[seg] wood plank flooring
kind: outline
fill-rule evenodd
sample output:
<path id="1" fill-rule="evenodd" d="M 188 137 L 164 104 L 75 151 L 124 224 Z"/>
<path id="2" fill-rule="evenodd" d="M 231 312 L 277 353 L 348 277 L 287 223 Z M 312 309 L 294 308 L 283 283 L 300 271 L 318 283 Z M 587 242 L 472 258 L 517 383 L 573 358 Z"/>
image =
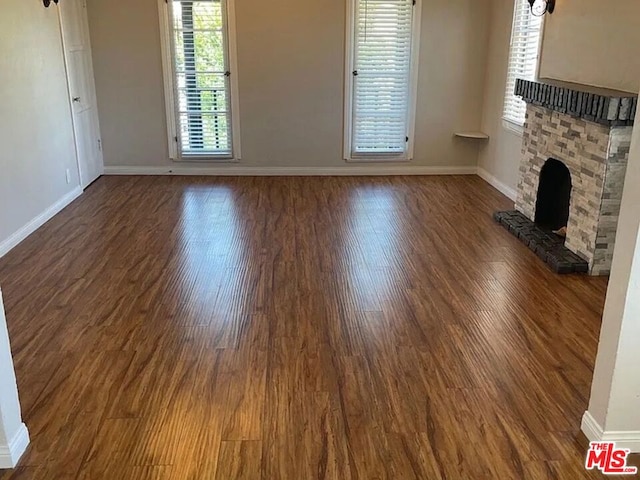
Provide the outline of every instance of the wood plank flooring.
<path id="1" fill-rule="evenodd" d="M 16 471 L 0 473 L 0 479 L 267 479 L 563 479 L 600 478 L 583 470 L 586 442 L 579 432 L 580 418 L 587 405 L 607 280 L 582 276 L 557 276 L 490 217 L 494 210 L 509 208 L 510 202 L 477 177 L 310 178 L 102 177 L 79 199 L 0 261 L 0 273 L 25 420 L 33 443 Z"/>

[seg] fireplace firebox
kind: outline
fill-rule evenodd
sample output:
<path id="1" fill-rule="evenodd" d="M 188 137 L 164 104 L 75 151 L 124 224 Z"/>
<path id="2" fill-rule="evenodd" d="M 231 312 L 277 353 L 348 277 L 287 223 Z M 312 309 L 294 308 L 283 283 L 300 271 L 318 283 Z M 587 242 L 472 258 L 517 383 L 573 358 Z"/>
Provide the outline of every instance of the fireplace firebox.
<path id="1" fill-rule="evenodd" d="M 546 162 L 541 170 L 536 203 L 535 223 L 542 227 L 553 231 L 557 231 L 567 226 L 569 218 L 571 189 L 572 188 L 570 171 L 564 163 L 551 157 Z"/>

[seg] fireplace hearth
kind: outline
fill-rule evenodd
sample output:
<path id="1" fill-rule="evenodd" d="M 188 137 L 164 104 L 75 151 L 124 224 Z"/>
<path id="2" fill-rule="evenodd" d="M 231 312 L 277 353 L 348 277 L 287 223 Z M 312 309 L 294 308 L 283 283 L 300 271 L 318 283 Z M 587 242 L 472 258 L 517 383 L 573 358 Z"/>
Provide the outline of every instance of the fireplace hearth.
<path id="1" fill-rule="evenodd" d="M 564 238 L 557 235 L 550 230 L 546 229 L 535 223 L 518 211 L 495 212 L 494 219 L 508 230 L 530 249 L 556 273 L 560 274 L 583 273 L 589 273 L 589 263 L 564 246 Z"/>
<path id="2" fill-rule="evenodd" d="M 515 211 L 496 213 L 495 218 L 532 249 L 558 273 L 588 272 L 592 275 L 608 275 L 610 271 L 623 187 L 631 141 L 633 119 L 637 108 L 637 97 L 629 94 L 567 84 L 531 82 L 518 80 L 515 92 L 527 102 L 527 112 L 523 136 L 522 154 Z M 559 230 L 566 232 L 566 239 L 552 232 Z"/>

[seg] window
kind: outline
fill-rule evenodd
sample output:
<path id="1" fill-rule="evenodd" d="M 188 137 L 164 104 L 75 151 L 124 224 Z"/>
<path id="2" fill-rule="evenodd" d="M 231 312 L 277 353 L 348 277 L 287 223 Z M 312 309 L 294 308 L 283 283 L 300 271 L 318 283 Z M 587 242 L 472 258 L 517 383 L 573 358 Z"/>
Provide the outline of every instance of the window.
<path id="1" fill-rule="evenodd" d="M 412 0 L 348 0 L 348 27 L 345 117 L 345 159 L 350 160 L 369 159 L 408 160 L 412 157 L 415 115 L 420 15 L 420 3 Z"/>
<path id="2" fill-rule="evenodd" d="M 227 160 L 240 158 L 238 135 L 239 131 L 235 47 L 232 8 L 232 0 L 159 0 L 163 38 L 164 69 L 170 156 L 176 160 Z"/>
<path id="3" fill-rule="evenodd" d="M 507 121 L 520 126 L 525 125 L 526 103 L 514 94 L 516 79 L 536 80 L 542 25 L 542 17 L 534 16 L 527 1 L 523 0 L 515 0 L 515 7 L 512 31 L 505 98 L 503 117 Z"/>

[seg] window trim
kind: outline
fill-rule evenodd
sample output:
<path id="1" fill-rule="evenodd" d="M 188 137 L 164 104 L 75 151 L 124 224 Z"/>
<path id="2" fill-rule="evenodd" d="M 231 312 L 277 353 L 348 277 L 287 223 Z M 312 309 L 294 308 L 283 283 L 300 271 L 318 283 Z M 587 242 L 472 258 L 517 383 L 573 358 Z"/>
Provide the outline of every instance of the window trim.
<path id="1" fill-rule="evenodd" d="M 502 124 L 504 129 L 509 132 L 519 136 L 522 136 L 524 132 L 524 123 L 522 124 L 504 116 L 502 118 Z"/>
<path id="2" fill-rule="evenodd" d="M 238 162 L 241 158 L 240 125 L 240 115 L 238 89 L 238 68 L 235 11 L 235 0 L 225 0 L 223 13 L 226 17 L 226 26 L 224 32 L 228 58 L 228 67 L 231 74 L 229 80 L 231 115 L 231 141 L 232 155 L 214 155 L 208 154 L 183 156 L 179 145 L 177 92 L 175 82 L 174 44 L 172 37 L 171 14 L 169 10 L 171 0 L 158 0 L 161 42 L 161 49 L 164 84 L 164 92 L 167 126 L 167 135 L 169 158 L 177 162 Z"/>
<path id="3" fill-rule="evenodd" d="M 509 40 L 509 45 L 506 68 L 506 73 L 504 77 L 505 83 L 503 90 L 506 94 L 503 98 L 502 111 L 501 115 L 503 127 L 506 130 L 521 136 L 523 132 L 525 121 L 520 122 L 505 115 L 505 106 L 507 99 L 506 95 L 509 78 L 509 68 L 511 63 L 513 40 L 515 29 L 515 23 L 517 11 L 517 3 L 523 0 L 514 0 L 513 4 L 512 25 Z M 541 20 L 537 56 L 535 64 L 534 80 L 538 82 L 543 51 L 544 37 L 546 21 L 546 15 L 542 15 Z M 515 96 L 512 91 L 511 95 Z"/>
<path id="4" fill-rule="evenodd" d="M 412 43 L 410 64 L 411 70 L 409 79 L 408 120 L 408 139 L 406 151 L 399 155 L 379 153 L 354 155 L 352 147 L 353 133 L 353 94 L 354 88 L 353 71 L 355 70 L 354 57 L 357 10 L 359 0 L 346 0 L 346 7 L 345 75 L 344 98 L 344 121 L 343 158 L 348 162 L 408 162 L 413 160 L 415 144 L 418 81 L 419 77 L 419 58 L 422 16 L 422 0 L 415 0 L 412 22 L 412 32 L 411 39 Z"/>

